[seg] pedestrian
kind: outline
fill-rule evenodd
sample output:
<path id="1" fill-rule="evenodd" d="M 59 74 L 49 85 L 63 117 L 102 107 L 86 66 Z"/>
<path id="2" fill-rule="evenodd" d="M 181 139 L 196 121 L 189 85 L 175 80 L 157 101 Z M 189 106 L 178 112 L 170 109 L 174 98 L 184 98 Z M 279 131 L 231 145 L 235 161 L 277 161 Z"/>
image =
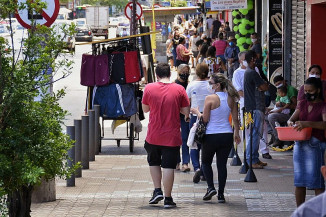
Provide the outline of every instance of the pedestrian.
<path id="1" fill-rule="evenodd" d="M 193 68 L 195 68 L 196 62 L 197 64 L 197 59 L 199 52 L 198 48 L 196 44 L 200 39 L 199 34 L 198 36 L 197 30 L 194 30 L 194 34 L 190 37 L 190 49 L 193 54 L 191 57 L 192 67 Z"/>
<path id="2" fill-rule="evenodd" d="M 207 31 L 206 29 L 206 34 L 208 38 L 212 38 L 212 30 L 211 32 L 213 21 L 214 21 L 212 15 L 209 15 L 209 17 L 206 21 L 207 26 L 206 24 Z"/>
<path id="3" fill-rule="evenodd" d="M 226 64 L 226 60 L 224 56 L 225 51 L 228 45 L 227 41 L 223 40 L 223 33 L 219 33 L 218 36 L 217 40 L 214 41 L 212 45 L 213 46 L 216 48 L 216 57 L 220 57 L 224 63 L 225 64 Z"/>
<path id="4" fill-rule="evenodd" d="M 246 142 L 247 146 L 246 151 L 247 163 L 250 164 L 250 156 L 252 156 L 252 168 L 255 169 L 264 169 L 262 168 L 268 164 L 260 161 L 258 151 L 260 139 L 262 138 L 264 130 L 264 126 L 265 100 L 265 96 L 264 91 L 268 91 L 268 85 L 260 76 L 255 69 L 256 58 L 256 54 L 253 50 L 249 50 L 245 55 L 245 59 L 248 65 L 244 75 L 244 103 L 245 109 L 247 113 L 251 113 L 253 118 L 252 131 L 248 137 Z M 252 140 L 252 149 L 251 151 L 250 140 Z"/>
<path id="5" fill-rule="evenodd" d="M 171 44 L 169 45 L 168 50 L 171 49 L 172 46 L 173 61 L 175 66 L 176 66 L 177 60 L 176 61 L 177 56 L 176 49 L 179 44 L 180 35 L 179 33 L 179 29 L 178 31 L 175 27 L 174 30 L 175 28 Z"/>
<path id="6" fill-rule="evenodd" d="M 164 208 L 169 208 L 177 206 L 173 201 L 171 194 L 174 180 L 174 171 L 176 167 L 178 157 L 180 154 L 180 146 L 182 143 L 180 128 L 180 113 L 189 116 L 189 101 L 186 92 L 182 86 L 174 83 L 170 83 L 171 72 L 168 63 L 158 63 L 155 71 L 157 78 L 157 82 L 146 85 L 143 96 L 142 107 L 144 112 L 150 112 L 149 117 L 149 121 L 147 134 L 144 146 L 147 152 L 147 159 L 155 190 L 153 191 L 153 195 L 148 204 L 155 204 L 164 199 L 161 187 L 162 175 L 162 167 L 163 169 L 163 182 L 165 198 L 164 203 Z"/>
<path id="7" fill-rule="evenodd" d="M 224 29 L 226 32 L 230 32 L 231 30 L 229 24 L 228 20 L 227 22 L 226 20 Z"/>
<path id="8" fill-rule="evenodd" d="M 275 123 L 279 123 L 281 125 L 286 125 L 286 124 L 290 117 L 292 113 L 293 113 L 297 106 L 297 97 L 298 93 L 297 89 L 292 86 L 287 84 L 283 76 L 279 75 L 274 77 L 273 81 L 276 88 L 280 88 L 284 86 L 287 88 L 287 98 L 290 99 L 290 106 L 289 104 L 290 113 L 286 114 L 280 112 L 281 110 L 276 111 L 278 112 L 273 112 L 268 115 L 268 118 L 269 124 L 272 130 L 272 137 L 270 143 L 273 147 L 277 147 L 282 148 L 283 146 L 283 142 L 278 139 L 278 135 L 276 130 L 275 127 L 276 127 Z M 278 95 L 276 98 L 275 103 L 276 106 L 280 107 L 281 102 L 280 100 L 281 96 Z"/>
<path id="9" fill-rule="evenodd" d="M 297 108 L 288 121 L 288 126 L 294 126 L 294 129 L 300 131 L 305 128 L 310 127 L 312 128 L 311 138 L 309 140 L 301 141 L 296 141 L 294 146 L 293 153 L 294 177 L 295 193 L 297 206 L 300 206 L 305 200 L 306 192 L 306 188 L 314 190 L 316 195 L 323 193 L 325 189 L 324 181 L 321 174 L 320 167 L 324 164 L 323 160 L 323 156 L 326 146 L 325 132 L 326 128 L 326 104 L 324 101 L 322 93 L 322 84 L 320 79 L 314 78 L 308 78 L 305 82 L 304 87 L 305 95 L 305 99 L 300 101 Z"/>
<path id="10" fill-rule="evenodd" d="M 240 143 L 238 113 L 237 101 L 240 97 L 232 84 L 223 74 L 213 74 L 209 81 L 211 95 L 207 96 L 204 103 L 204 109 L 202 115 L 198 109 L 191 109 L 192 112 L 203 118 L 204 123 L 207 123 L 205 139 L 202 148 L 202 169 L 207 182 L 208 188 L 203 200 L 211 200 L 212 196 L 216 195 L 217 193 L 214 186 L 212 163 L 215 154 L 216 156 L 216 162 L 218 173 L 218 203 L 225 203 L 224 190 L 227 177 L 227 168 L 226 166 L 228 157 L 234 141 L 238 144 Z M 229 121 L 230 112 L 232 116 L 234 131 Z"/>
<path id="11" fill-rule="evenodd" d="M 206 57 L 209 46 L 207 43 L 203 43 L 200 47 L 199 54 L 198 58 L 197 56 L 198 62 L 198 63 L 202 63 Z"/>
<path id="12" fill-rule="evenodd" d="M 250 49 L 254 51 L 255 51 L 255 52 L 257 56 L 256 63 L 256 67 L 258 67 L 259 71 L 262 71 L 262 63 L 263 59 L 262 54 L 262 47 L 258 37 L 258 33 L 255 32 L 251 34 L 251 38 L 252 44 L 250 45 Z"/>
<path id="13" fill-rule="evenodd" d="M 183 33 L 183 35 L 185 38 L 186 43 L 185 41 L 185 46 L 188 50 L 189 48 L 189 43 L 190 37 L 189 30 L 187 29 L 185 29 Z"/>
<path id="14" fill-rule="evenodd" d="M 216 17 L 216 20 L 213 21 L 211 30 L 212 34 L 212 38 L 214 39 L 218 36 L 219 30 L 221 26 L 221 22 L 219 21 L 218 14 Z"/>
<path id="15" fill-rule="evenodd" d="M 233 37 L 235 36 L 229 36 L 228 41 L 229 45 L 225 50 L 224 56 L 226 60 L 227 64 L 228 72 L 228 78 L 232 81 L 233 73 L 239 66 L 238 57 L 239 52 L 240 54 L 240 50 L 239 48 L 236 44 L 236 39 Z"/>
<path id="16" fill-rule="evenodd" d="M 181 171 L 184 172 L 189 172 L 190 170 L 189 164 L 190 160 L 189 148 L 187 144 L 189 133 L 190 128 L 189 127 L 189 122 L 190 118 L 180 113 L 181 134 L 182 138 L 182 147 L 181 145 L 182 151 L 182 164 Z M 177 71 L 178 75 L 176 81 L 174 82 L 182 86 L 186 91 L 188 84 L 189 80 L 188 79 L 190 75 L 190 69 L 189 65 L 185 64 L 180 64 L 177 69 Z M 180 156 L 181 155 L 179 155 L 177 167 L 177 171 L 181 167 L 179 165 L 181 161 Z"/>
<path id="17" fill-rule="evenodd" d="M 210 93 L 208 90 L 208 65 L 205 63 L 199 63 L 196 67 L 196 73 L 197 79 L 189 83 L 186 90 L 188 97 L 191 103 L 191 108 L 198 108 L 199 112 L 203 112 L 204 106 L 205 97 L 209 95 Z M 193 181 L 194 183 L 198 183 L 203 176 L 200 163 L 200 156 L 201 144 L 197 144 L 197 149 L 191 149 L 190 152 L 191 161 L 194 168 L 195 173 L 193 177 Z M 193 113 L 192 113 L 190 118 L 190 122 L 189 127 L 191 128 L 196 121 L 197 119 L 197 115 Z"/>
<path id="18" fill-rule="evenodd" d="M 224 73 L 224 72 L 226 69 L 224 64 L 221 58 L 217 57 L 216 56 L 216 50 L 214 46 L 209 46 L 208 51 L 207 49 L 206 57 L 204 60 L 204 61 L 209 67 L 209 71 L 208 76 L 210 77 L 212 74 L 217 73 Z"/>
<path id="19" fill-rule="evenodd" d="M 173 54 L 173 46 L 170 46 L 170 45 L 172 42 L 173 35 L 170 33 L 168 37 L 168 40 L 166 42 L 166 50 L 167 60 L 170 64 L 171 69 L 172 68 L 174 67 Z"/>
<path id="20" fill-rule="evenodd" d="M 177 68 L 180 64 L 188 64 L 191 55 L 192 55 L 191 51 L 188 50 L 185 46 L 185 44 L 186 42 L 184 37 L 180 37 L 179 42 L 179 44 L 176 49 L 177 53 L 176 64 L 175 64 Z"/>
<path id="21" fill-rule="evenodd" d="M 320 79 L 322 83 L 322 91 L 325 102 L 326 102 L 326 82 L 325 80 L 321 80 L 321 77 L 322 73 L 322 69 L 320 65 L 314 64 L 315 65 L 311 65 L 308 70 L 308 77 L 314 77 L 318 79 Z M 302 85 L 299 90 L 298 97 L 298 102 L 305 99 L 304 90 L 304 85 Z"/>
<path id="22" fill-rule="evenodd" d="M 304 203 L 296 209 L 293 213 L 291 217 L 296 217 L 321 216 L 326 216 L 326 211 L 325 207 L 326 201 L 326 190 L 324 193 L 317 196 Z M 322 166 L 321 167 L 321 173 L 324 178 L 324 179 L 326 183 L 326 166 L 324 165 Z M 326 162 L 326 152 L 324 155 L 324 162 Z"/>

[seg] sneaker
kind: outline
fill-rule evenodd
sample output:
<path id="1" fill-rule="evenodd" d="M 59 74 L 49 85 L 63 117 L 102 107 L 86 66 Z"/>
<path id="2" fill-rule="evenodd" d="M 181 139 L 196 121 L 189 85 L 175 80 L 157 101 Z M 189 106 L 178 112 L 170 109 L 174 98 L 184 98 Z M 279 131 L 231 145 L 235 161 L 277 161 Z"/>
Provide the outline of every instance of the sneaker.
<path id="1" fill-rule="evenodd" d="M 224 194 L 220 194 L 216 197 L 218 198 L 218 203 L 225 203 L 225 199 Z"/>
<path id="2" fill-rule="evenodd" d="M 260 161 L 257 162 L 257 163 L 262 166 L 267 166 L 268 164 L 264 162 Z"/>
<path id="3" fill-rule="evenodd" d="M 176 170 L 179 171 L 180 171 L 180 166 L 179 162 L 176 166 Z"/>
<path id="4" fill-rule="evenodd" d="M 203 200 L 208 201 L 209 199 L 210 201 L 212 197 L 217 194 L 216 190 L 213 188 L 208 189 L 210 188 L 208 188 L 206 193 L 204 197 L 203 196 Z"/>
<path id="5" fill-rule="evenodd" d="M 190 170 L 190 169 L 187 164 L 183 164 L 182 167 L 181 171 L 184 172 L 189 172 Z"/>
<path id="6" fill-rule="evenodd" d="M 263 169 L 264 167 L 258 163 L 252 165 L 252 169 Z"/>
<path id="7" fill-rule="evenodd" d="M 202 181 L 206 181 L 206 178 L 204 176 L 200 176 L 200 180 Z"/>
<path id="8" fill-rule="evenodd" d="M 153 194 L 153 195 L 149 202 L 149 204 L 158 204 L 158 202 L 164 199 L 163 194 L 163 192 L 161 191 L 155 191 L 154 189 Z"/>
<path id="9" fill-rule="evenodd" d="M 264 153 L 266 154 L 262 154 L 262 157 L 266 159 L 272 159 L 272 156 L 268 153 Z"/>
<path id="10" fill-rule="evenodd" d="M 276 139 L 272 145 L 272 147 L 277 148 L 283 148 L 283 142 L 278 139 Z"/>
<path id="11" fill-rule="evenodd" d="M 172 198 L 170 199 L 166 199 L 165 197 L 164 204 L 164 208 L 172 208 L 176 207 L 176 203 L 174 203 Z"/>
<path id="12" fill-rule="evenodd" d="M 198 183 L 200 181 L 201 171 L 199 168 L 198 171 L 197 169 L 193 177 L 193 181 L 194 183 Z"/>

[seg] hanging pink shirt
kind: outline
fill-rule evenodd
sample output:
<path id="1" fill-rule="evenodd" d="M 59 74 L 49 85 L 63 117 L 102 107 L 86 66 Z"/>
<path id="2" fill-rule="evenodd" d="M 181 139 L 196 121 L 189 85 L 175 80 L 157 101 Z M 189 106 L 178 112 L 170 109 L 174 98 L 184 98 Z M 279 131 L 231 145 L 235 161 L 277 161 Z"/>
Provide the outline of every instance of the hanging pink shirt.
<path id="1" fill-rule="evenodd" d="M 223 40 L 217 40 L 213 42 L 212 47 L 213 45 L 216 49 L 216 56 L 220 55 L 224 55 L 225 50 L 227 46 L 227 42 Z"/>

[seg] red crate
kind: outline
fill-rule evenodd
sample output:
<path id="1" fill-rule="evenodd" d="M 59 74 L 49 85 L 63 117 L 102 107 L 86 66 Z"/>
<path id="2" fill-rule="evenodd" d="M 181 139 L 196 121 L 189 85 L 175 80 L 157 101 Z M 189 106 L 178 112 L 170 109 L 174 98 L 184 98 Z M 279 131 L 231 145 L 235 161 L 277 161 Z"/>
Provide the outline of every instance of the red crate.
<path id="1" fill-rule="evenodd" d="M 311 137 L 312 128 L 305 128 L 300 131 L 298 131 L 292 127 L 276 127 L 276 128 L 278 135 L 279 140 L 284 141 L 298 141 L 309 140 Z"/>

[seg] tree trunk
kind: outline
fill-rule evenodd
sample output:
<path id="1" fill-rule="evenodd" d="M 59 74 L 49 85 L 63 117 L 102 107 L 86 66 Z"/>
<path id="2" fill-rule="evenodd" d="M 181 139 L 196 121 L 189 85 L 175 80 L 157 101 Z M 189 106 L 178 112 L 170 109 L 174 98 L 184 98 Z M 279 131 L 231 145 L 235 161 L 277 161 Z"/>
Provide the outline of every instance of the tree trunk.
<path id="1" fill-rule="evenodd" d="M 33 187 L 31 186 L 23 186 L 21 189 L 10 193 L 8 196 L 8 204 L 9 216 L 12 217 L 30 217 L 31 207 L 31 199 Z"/>

